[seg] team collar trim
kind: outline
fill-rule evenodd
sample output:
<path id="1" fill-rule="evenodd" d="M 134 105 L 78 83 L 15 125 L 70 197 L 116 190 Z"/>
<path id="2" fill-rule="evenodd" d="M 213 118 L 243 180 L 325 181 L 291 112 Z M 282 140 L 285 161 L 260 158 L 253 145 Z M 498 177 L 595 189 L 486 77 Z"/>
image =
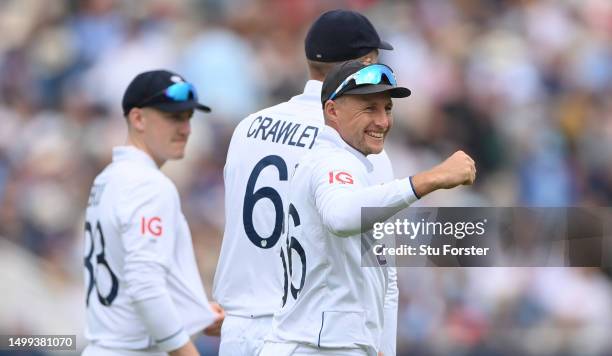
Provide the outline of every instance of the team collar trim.
<path id="1" fill-rule="evenodd" d="M 325 140 L 330 142 L 336 146 L 344 149 L 352 154 L 363 163 L 366 167 L 369 172 L 374 168 L 372 164 L 367 158 L 364 154 L 354 148 L 344 141 L 340 135 L 335 129 L 331 127 L 326 125 L 323 129 L 320 135 L 319 139 Z"/>
<path id="2" fill-rule="evenodd" d="M 133 146 L 118 146 L 113 148 L 113 162 L 123 161 L 126 160 L 133 161 L 137 161 L 145 163 L 157 169 L 158 168 L 156 164 L 152 158 L 148 154 L 141 150 Z"/>

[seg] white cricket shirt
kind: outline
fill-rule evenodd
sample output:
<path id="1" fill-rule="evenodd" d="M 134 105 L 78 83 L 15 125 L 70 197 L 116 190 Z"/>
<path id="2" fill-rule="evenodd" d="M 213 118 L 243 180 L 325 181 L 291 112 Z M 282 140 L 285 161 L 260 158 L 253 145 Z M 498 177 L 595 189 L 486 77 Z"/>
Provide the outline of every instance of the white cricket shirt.
<path id="1" fill-rule="evenodd" d="M 333 128 L 327 126 L 321 130 L 315 148 L 301 159 L 290 184 L 288 230 L 285 261 L 290 277 L 285 287 L 286 304 L 274 317 L 273 330 L 268 340 L 278 342 L 297 342 L 319 347 L 352 348 L 363 347 L 377 351 L 381 349 L 384 320 L 384 307 L 387 285 L 385 268 L 378 267 L 362 268 L 360 236 L 361 222 L 361 207 L 393 207 L 396 213 L 416 200 L 408 178 L 378 184 L 372 178 L 373 165 L 365 156 L 344 142 Z"/>
<path id="2" fill-rule="evenodd" d="M 306 84 L 303 94 L 293 97 L 288 101 L 255 113 L 242 120 L 235 130 L 231 140 L 224 169 L 225 199 L 225 226 L 222 246 L 213 284 L 213 298 L 222 305 L 227 314 L 247 317 L 270 316 L 281 307 L 283 291 L 283 270 L 280 254 L 280 243 L 283 239 L 283 218 L 288 214 L 285 210 L 289 179 L 299 159 L 312 148 L 324 125 L 323 113 L 320 100 L 322 81 L 309 80 Z M 378 182 L 390 181 L 393 177 L 391 164 L 385 152 L 367 157 L 375 167 L 371 172 L 372 178 Z"/>
<path id="3" fill-rule="evenodd" d="M 181 210 L 179 196 L 173 183 L 158 168 L 153 160 L 144 152 L 132 146 L 114 147 L 112 163 L 95 178 L 89 199 L 86 213 L 84 273 L 85 277 L 87 312 L 86 337 L 92 343 L 109 348 L 174 350 L 188 341 L 188 336 L 202 331 L 214 319 L 198 272 L 189 228 Z"/>

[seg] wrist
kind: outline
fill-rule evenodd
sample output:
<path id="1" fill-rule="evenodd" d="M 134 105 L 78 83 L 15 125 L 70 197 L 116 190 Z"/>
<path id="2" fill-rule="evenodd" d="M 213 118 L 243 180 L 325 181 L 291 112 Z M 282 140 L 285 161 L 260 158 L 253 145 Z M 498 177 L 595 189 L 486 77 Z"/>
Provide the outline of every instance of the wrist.
<path id="1" fill-rule="evenodd" d="M 411 181 L 412 187 L 416 196 L 420 198 L 438 189 L 438 175 L 434 172 L 430 171 L 426 171 L 415 175 L 411 177 Z"/>
<path id="2" fill-rule="evenodd" d="M 410 186 L 413 193 L 416 198 L 419 199 L 421 198 L 421 195 L 418 194 L 416 188 L 415 190 L 415 186 L 413 182 L 413 177 L 415 176 L 410 176 L 409 179 Z"/>

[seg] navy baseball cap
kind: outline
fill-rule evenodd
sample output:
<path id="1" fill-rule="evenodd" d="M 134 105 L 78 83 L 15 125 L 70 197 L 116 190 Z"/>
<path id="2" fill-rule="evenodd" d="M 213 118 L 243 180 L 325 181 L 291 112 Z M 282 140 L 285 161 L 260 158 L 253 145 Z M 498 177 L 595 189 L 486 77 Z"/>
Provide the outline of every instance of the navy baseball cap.
<path id="1" fill-rule="evenodd" d="M 323 83 L 321 94 L 321 100 L 323 107 L 328 100 L 333 100 L 347 94 L 369 94 L 383 92 L 389 92 L 392 98 L 401 98 L 411 96 L 411 91 L 404 87 L 397 86 L 397 82 L 394 74 L 391 68 L 381 63 L 366 65 L 358 61 L 354 60 L 338 64 L 333 67 L 327 75 Z"/>
<path id="2" fill-rule="evenodd" d="M 197 93 L 194 86 L 183 79 L 183 77 L 175 73 L 165 70 L 154 70 L 138 74 L 131 82 L 128 86 L 123 96 L 122 105 L 124 115 L 127 116 L 131 109 L 135 107 L 149 107 L 168 112 L 177 112 L 189 110 L 199 110 L 205 112 L 212 111 L 209 107 L 199 103 Z"/>
<path id="3" fill-rule="evenodd" d="M 342 10 L 333 10 L 324 13 L 313 23 L 308 32 L 305 41 L 305 47 L 306 57 L 310 60 L 321 62 L 339 62 L 358 58 L 370 52 L 375 49 L 381 49 L 392 50 L 393 48 L 388 42 L 381 40 L 376 30 L 369 20 L 363 15 L 354 11 Z"/>

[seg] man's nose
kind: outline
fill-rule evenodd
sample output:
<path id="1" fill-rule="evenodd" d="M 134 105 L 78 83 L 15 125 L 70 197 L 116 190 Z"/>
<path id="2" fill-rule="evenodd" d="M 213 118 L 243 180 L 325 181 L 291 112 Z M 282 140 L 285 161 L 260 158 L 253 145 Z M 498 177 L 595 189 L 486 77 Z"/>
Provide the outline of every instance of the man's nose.
<path id="1" fill-rule="evenodd" d="M 384 109 L 376 115 L 374 122 L 376 126 L 386 129 L 388 129 L 390 125 L 390 121 L 391 119 L 390 114 Z"/>
<path id="2" fill-rule="evenodd" d="M 191 125 L 190 120 L 186 120 L 182 122 L 181 122 L 179 126 L 179 130 L 181 134 L 188 135 L 191 133 Z"/>

